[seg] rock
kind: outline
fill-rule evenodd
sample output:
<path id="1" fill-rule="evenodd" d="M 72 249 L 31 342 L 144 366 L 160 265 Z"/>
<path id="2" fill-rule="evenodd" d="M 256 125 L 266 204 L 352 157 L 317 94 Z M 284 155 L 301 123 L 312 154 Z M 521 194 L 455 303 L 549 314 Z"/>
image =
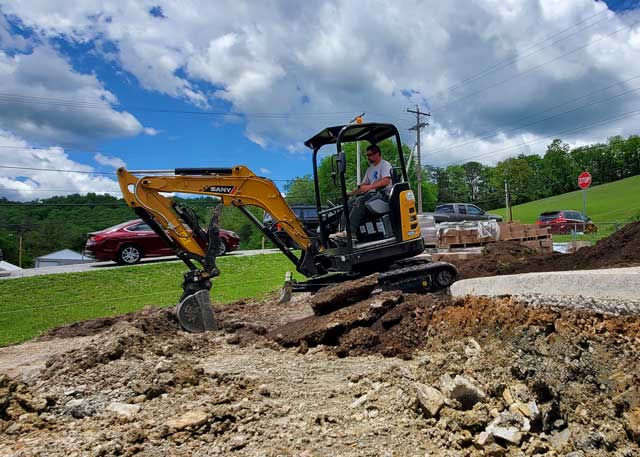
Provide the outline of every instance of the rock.
<path id="1" fill-rule="evenodd" d="M 47 407 L 47 399 L 39 396 L 34 396 L 26 394 L 15 394 L 14 398 L 22 407 L 25 411 L 36 412 L 40 412 L 44 411 Z"/>
<path id="2" fill-rule="evenodd" d="M 549 441 L 554 449 L 560 452 L 564 449 L 567 444 L 568 444 L 571 437 L 571 432 L 569 428 L 567 428 L 559 432 L 552 434 Z"/>
<path id="3" fill-rule="evenodd" d="M 113 402 L 107 406 L 107 410 L 126 417 L 130 418 L 136 415 L 141 409 L 140 405 L 136 404 L 130 404 L 118 402 Z"/>
<path id="4" fill-rule="evenodd" d="M 537 420 L 540 416 L 540 412 L 535 401 L 530 401 L 529 403 L 515 402 L 509 407 L 509 411 L 514 413 L 518 413 L 531 420 Z"/>
<path id="5" fill-rule="evenodd" d="M 155 365 L 154 370 L 157 373 L 162 373 L 169 372 L 171 369 L 171 362 L 167 360 L 161 360 Z"/>
<path id="6" fill-rule="evenodd" d="M 528 388 L 525 384 L 521 383 L 517 383 L 507 387 L 503 392 L 503 397 L 509 406 L 510 405 L 516 402 L 526 403 L 531 400 L 531 394 Z"/>
<path id="7" fill-rule="evenodd" d="M 356 408 L 361 406 L 369 400 L 369 393 L 368 393 L 359 397 L 350 404 L 350 408 Z"/>
<path id="8" fill-rule="evenodd" d="M 237 345 L 240 344 L 241 340 L 240 336 L 237 334 L 233 334 L 226 339 L 227 344 L 233 345 Z"/>
<path id="9" fill-rule="evenodd" d="M 261 384 L 258 389 L 258 393 L 263 396 L 267 397 L 271 396 L 271 392 L 266 384 Z"/>
<path id="10" fill-rule="evenodd" d="M 246 447 L 249 441 L 247 435 L 243 435 L 239 434 L 241 435 L 235 435 L 229 440 L 229 444 L 230 450 L 238 450 L 243 448 Z"/>
<path id="11" fill-rule="evenodd" d="M 472 408 L 475 404 L 486 400 L 486 394 L 463 376 L 457 375 L 452 379 L 447 373 L 440 378 L 441 390 L 444 395 L 448 398 L 459 402 L 463 409 L 467 410 Z"/>
<path id="12" fill-rule="evenodd" d="M 494 421 L 489 424 L 485 431 L 491 433 L 494 437 L 499 438 L 513 444 L 518 444 L 522 441 L 523 433 L 530 431 L 530 422 L 523 416 L 521 414 L 509 412 L 502 412 Z"/>
<path id="13" fill-rule="evenodd" d="M 548 452 L 549 446 L 539 438 L 535 438 L 530 441 L 526 451 L 526 455 L 531 455 L 544 454 Z"/>
<path id="14" fill-rule="evenodd" d="M 367 298 L 378 285 L 378 280 L 377 275 L 371 275 L 360 279 L 349 282 L 345 284 L 338 284 L 326 287 L 317 292 L 312 298 L 310 303 L 316 315 L 327 314 L 344 306 L 359 302 Z"/>
<path id="15" fill-rule="evenodd" d="M 63 392 L 65 396 L 74 396 L 77 394 L 81 394 L 85 392 L 87 387 L 85 384 L 81 385 L 64 390 Z"/>
<path id="16" fill-rule="evenodd" d="M 91 416 L 96 412 L 94 407 L 87 402 L 83 399 L 73 399 L 66 403 L 65 407 L 68 414 L 77 419 L 86 417 Z"/>
<path id="17" fill-rule="evenodd" d="M 124 439 L 126 442 L 131 444 L 140 443 L 144 441 L 146 437 L 144 431 L 139 428 L 135 427 L 126 431 L 124 435 Z"/>
<path id="18" fill-rule="evenodd" d="M 182 430 L 186 428 L 192 427 L 196 427 L 202 425 L 207 422 L 209 415 L 203 410 L 198 410 L 189 411 L 178 418 L 167 421 L 166 424 L 170 429 L 178 430 Z"/>
<path id="19" fill-rule="evenodd" d="M 640 406 L 636 406 L 636 407 L 627 412 L 625 412 L 623 416 L 626 422 L 625 425 L 625 429 L 630 437 L 634 440 L 640 445 Z"/>
<path id="20" fill-rule="evenodd" d="M 424 414 L 427 418 L 436 417 L 438 413 L 444 404 L 444 396 L 439 390 L 427 385 L 420 383 L 414 383 L 413 387 L 416 394 L 418 404 Z"/>
<path id="21" fill-rule="evenodd" d="M 486 445 L 494 442 L 493 437 L 493 436 L 490 432 L 484 431 L 483 430 L 478 436 L 476 440 L 476 444 L 481 447 L 483 447 Z"/>
<path id="22" fill-rule="evenodd" d="M 482 351 L 482 349 L 479 343 L 473 338 L 469 337 L 466 342 L 465 346 L 464 347 L 464 351 L 465 355 L 469 357 L 473 357 L 479 355 Z"/>
<path id="23" fill-rule="evenodd" d="M 503 448 L 499 445 L 495 443 L 493 443 L 489 445 L 484 449 L 484 455 L 488 457 L 503 457 L 505 454 L 505 449 Z"/>

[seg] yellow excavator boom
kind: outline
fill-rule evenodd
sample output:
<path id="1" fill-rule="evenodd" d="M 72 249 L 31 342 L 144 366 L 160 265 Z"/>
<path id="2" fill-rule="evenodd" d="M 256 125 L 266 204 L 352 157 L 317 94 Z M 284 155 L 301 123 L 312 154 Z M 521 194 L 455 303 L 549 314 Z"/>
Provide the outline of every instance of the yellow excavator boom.
<path id="1" fill-rule="evenodd" d="M 203 250 L 172 209 L 172 200 L 162 193 L 186 193 L 220 197 L 223 204 L 242 208 L 248 205 L 258 207 L 270 214 L 274 222 L 279 223 L 282 227 L 303 250 L 308 249 L 312 242 L 301 223 L 288 205 L 278 189 L 271 180 L 256 175 L 247 167 L 239 165 L 226 169 L 180 169 L 172 170 L 173 174 L 146 175 L 141 178 L 135 175 L 144 173 L 127 171 L 124 167 L 118 170 L 118 179 L 126 203 L 134 209 L 139 207 L 150 213 L 175 242 L 183 249 L 194 254 L 204 256 Z"/>

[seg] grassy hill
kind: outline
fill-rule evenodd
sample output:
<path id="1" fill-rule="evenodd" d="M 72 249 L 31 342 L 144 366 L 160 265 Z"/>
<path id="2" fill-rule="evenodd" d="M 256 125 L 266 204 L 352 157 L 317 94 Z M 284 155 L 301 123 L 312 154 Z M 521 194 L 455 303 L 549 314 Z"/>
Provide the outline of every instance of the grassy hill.
<path id="1" fill-rule="evenodd" d="M 606 223 L 625 222 L 640 216 L 640 175 L 610 183 L 592 187 L 587 190 L 587 214 L 595 223 Z M 513 218 L 524 223 L 534 223 L 541 212 L 553 210 L 573 210 L 582 211 L 582 190 L 555 196 L 512 207 Z M 489 211 L 506 217 L 506 208 Z"/>
<path id="2" fill-rule="evenodd" d="M 640 218 L 640 175 L 593 187 L 587 189 L 587 204 L 586 213 L 595 222 L 598 227 L 597 233 L 580 235 L 555 235 L 553 240 L 562 242 L 576 239 L 594 242 L 601 238 L 608 236 L 627 222 Z M 534 223 L 541 212 L 556 210 L 571 210 L 582 211 L 582 190 L 576 191 L 518 205 L 512 208 L 513 219 L 525 223 Z M 506 212 L 505 208 L 489 211 L 501 215 L 506 219 Z"/>

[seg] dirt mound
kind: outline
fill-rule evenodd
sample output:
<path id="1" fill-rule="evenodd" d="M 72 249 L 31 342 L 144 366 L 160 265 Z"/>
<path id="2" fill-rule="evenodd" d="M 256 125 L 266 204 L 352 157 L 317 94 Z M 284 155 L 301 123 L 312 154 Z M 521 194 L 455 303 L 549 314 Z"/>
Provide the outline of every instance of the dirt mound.
<path id="1" fill-rule="evenodd" d="M 54 338 L 70 338 L 82 336 L 90 336 L 98 334 L 107 330 L 119 323 L 127 322 L 147 333 L 161 334 L 168 333 L 173 333 L 179 329 L 179 324 L 175 314 L 171 310 L 158 308 L 150 306 L 147 306 L 141 310 L 117 316 L 98 318 L 79 322 L 54 328 L 43 333 L 38 339 L 41 340 L 46 340 Z"/>
<path id="2" fill-rule="evenodd" d="M 453 261 L 460 272 L 462 278 L 466 278 L 535 272 L 558 271 L 623 267 L 640 265 L 640 221 L 626 225 L 620 230 L 609 236 L 600 240 L 593 246 L 583 248 L 572 254 L 540 254 L 513 241 L 505 241 L 488 244 L 483 251 L 483 255 L 465 260 Z"/>
<path id="3" fill-rule="evenodd" d="M 383 292 L 324 316 L 312 316 L 310 298 L 279 306 L 274 300 L 234 303 L 216 310 L 223 330 L 193 335 L 181 330 L 170 310 L 150 308 L 112 320 L 72 327 L 62 335 L 102 328 L 84 347 L 50 359 L 44 372 L 28 384 L 0 376 L 0 455 L 179 455 L 245 455 L 249 456 L 304 455 L 481 455 L 564 455 L 576 451 L 585 457 L 605 455 L 630 456 L 640 454 L 640 318 L 607 316 L 590 312 L 527 307 L 510 299 L 471 298 L 455 300 L 444 297 Z"/>
<path id="4" fill-rule="evenodd" d="M 532 325 L 547 329 L 554 327 L 559 319 L 571 319 L 571 327 L 587 331 L 598 323 L 600 330 L 615 333 L 624 333 L 633 338 L 640 333 L 640 319 L 633 317 L 605 317 L 601 314 L 594 320 L 582 321 L 578 311 L 553 311 L 549 309 L 536 309 L 519 304 L 509 298 L 497 299 L 474 297 L 463 299 L 452 299 L 448 296 L 404 294 L 397 292 L 385 292 L 354 305 L 324 316 L 311 316 L 279 326 L 265 335 L 285 347 L 299 346 L 304 348 L 325 345 L 340 357 L 379 354 L 409 359 L 417 350 L 428 347 L 430 338 L 437 337 L 439 342 L 464 336 L 476 336 L 483 332 L 502 335 L 516 333 Z"/>

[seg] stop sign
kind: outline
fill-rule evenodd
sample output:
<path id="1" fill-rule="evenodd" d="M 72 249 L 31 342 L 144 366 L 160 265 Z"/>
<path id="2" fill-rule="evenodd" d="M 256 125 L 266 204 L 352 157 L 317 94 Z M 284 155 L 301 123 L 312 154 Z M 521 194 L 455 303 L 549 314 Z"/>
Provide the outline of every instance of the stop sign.
<path id="1" fill-rule="evenodd" d="M 585 171 L 579 175 L 578 180 L 578 184 L 581 189 L 586 189 L 590 186 L 592 181 L 592 177 L 589 172 Z"/>

